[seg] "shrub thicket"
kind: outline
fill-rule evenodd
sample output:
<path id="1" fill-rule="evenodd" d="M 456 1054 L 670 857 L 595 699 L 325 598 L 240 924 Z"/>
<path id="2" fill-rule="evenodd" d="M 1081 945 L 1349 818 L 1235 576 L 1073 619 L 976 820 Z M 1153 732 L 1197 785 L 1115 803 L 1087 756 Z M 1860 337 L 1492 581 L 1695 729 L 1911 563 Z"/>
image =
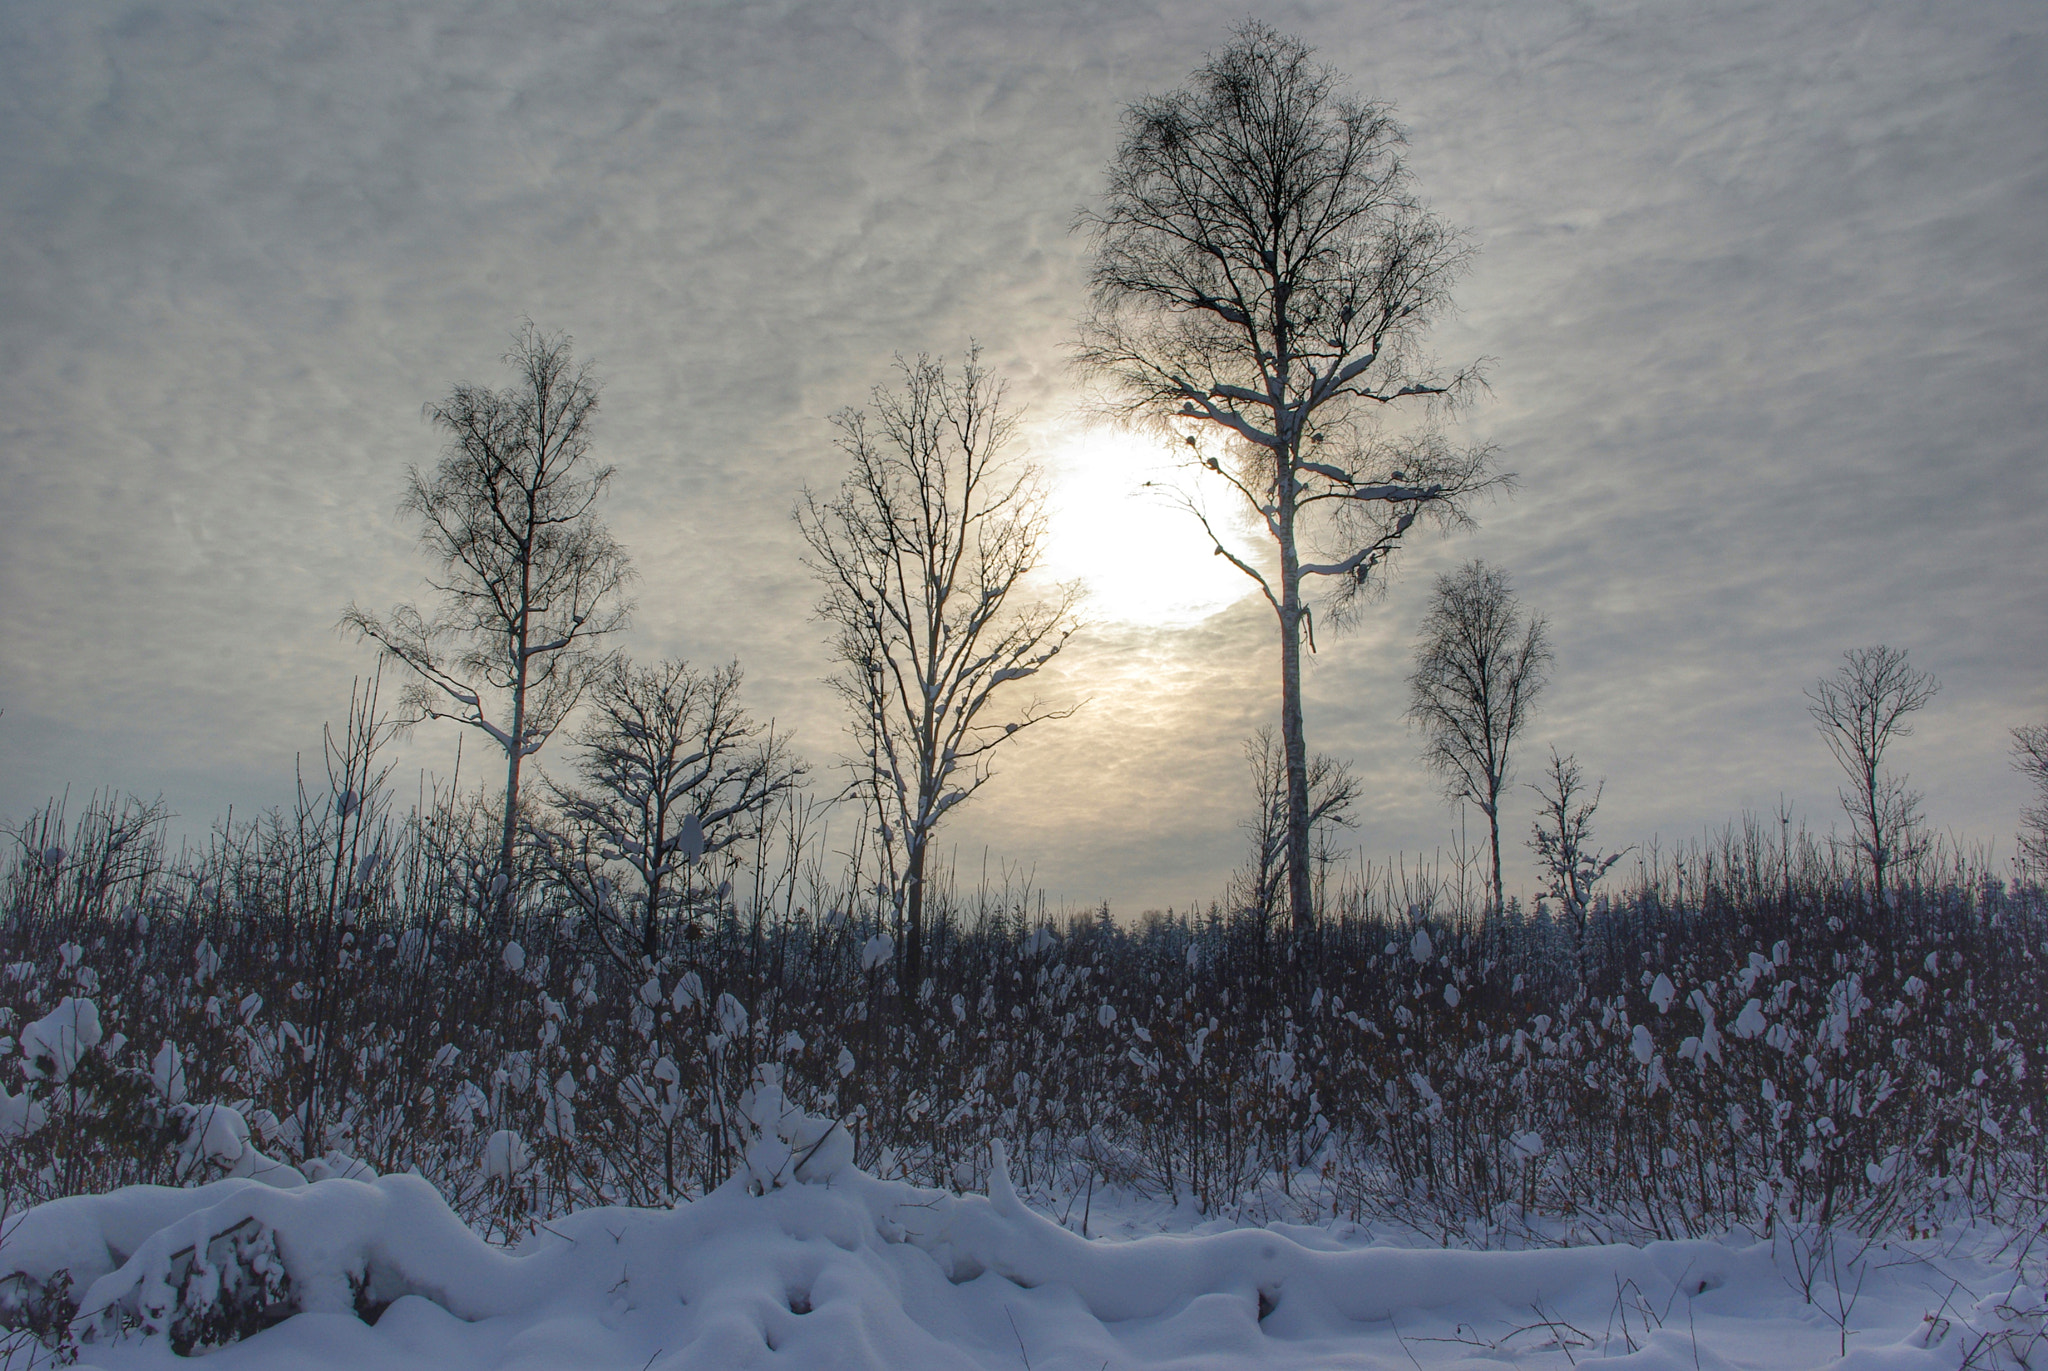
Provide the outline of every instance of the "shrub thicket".
<path id="1" fill-rule="evenodd" d="M 1628 890 L 1594 905 L 1583 947 L 1544 907 L 1486 919 L 1458 882 L 1382 870 L 1327 880 L 1327 916 L 1305 937 L 1220 908 L 1115 922 L 1103 911 L 1049 918 L 1027 889 L 935 887 L 926 979 L 899 987 L 885 908 L 859 869 L 837 877 L 795 800 L 748 857 L 694 873 L 660 958 L 635 964 L 611 956 L 568 900 L 536 872 L 506 915 L 491 888 L 497 821 L 473 802 L 432 796 L 400 816 L 380 788 L 342 785 L 173 856 L 160 808 L 101 797 L 72 819 L 56 804 L 20 829 L 0 890 L 0 1046 L 6 1050 L 0 1167 L 11 1206 L 132 1182 L 191 1183 L 247 1166 L 259 1149 L 317 1174 L 417 1168 L 479 1229 L 509 1236 L 566 1209 L 603 1201 L 666 1203 L 718 1185 L 739 1166 L 738 1101 L 763 1065 L 781 1063 L 793 1096 L 848 1125 L 862 1166 L 939 1185 L 978 1183 L 1000 1137 L 1026 1186 L 1065 1197 L 1113 1184 L 1247 1214 L 1338 1214 L 1407 1226 L 1448 1242 L 1658 1237 L 1815 1224 L 1900 1232 L 2048 1193 L 2041 1144 L 2048 906 L 2039 887 L 2010 888 L 1964 862 L 1927 860 L 1880 901 L 1827 846 L 1757 823 L 1640 863 Z M 92 1004 L 100 1039 L 58 1062 L 43 1049 L 64 1001 Z"/>

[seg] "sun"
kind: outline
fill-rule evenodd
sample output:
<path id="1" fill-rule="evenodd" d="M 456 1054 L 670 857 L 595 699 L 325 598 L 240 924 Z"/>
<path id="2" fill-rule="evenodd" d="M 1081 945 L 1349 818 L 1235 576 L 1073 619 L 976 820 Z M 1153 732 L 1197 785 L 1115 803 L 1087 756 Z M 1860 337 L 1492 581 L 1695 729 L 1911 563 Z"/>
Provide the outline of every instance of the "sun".
<path id="1" fill-rule="evenodd" d="M 1045 433 L 1040 446 L 1049 486 L 1049 530 L 1043 571 L 1055 580 L 1082 580 L 1089 595 L 1082 612 L 1094 620 L 1157 626 L 1184 626 L 1199 622 L 1255 591 L 1252 581 L 1217 555 L 1195 519 L 1147 481 L 1187 485 L 1189 474 L 1174 463 L 1172 451 L 1158 438 L 1112 427 L 1075 427 Z"/>

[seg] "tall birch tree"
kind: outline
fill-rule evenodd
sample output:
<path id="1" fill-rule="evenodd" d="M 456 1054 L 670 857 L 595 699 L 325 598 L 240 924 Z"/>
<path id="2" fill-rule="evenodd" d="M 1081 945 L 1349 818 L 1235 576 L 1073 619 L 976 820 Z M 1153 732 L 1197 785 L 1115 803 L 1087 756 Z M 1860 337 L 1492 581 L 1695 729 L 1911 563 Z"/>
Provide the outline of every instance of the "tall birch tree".
<path id="1" fill-rule="evenodd" d="M 600 641 L 625 626 L 631 608 L 623 592 L 633 573 L 629 559 L 596 512 L 614 471 L 590 459 L 590 438 L 600 387 L 588 364 L 575 364 L 567 334 L 545 334 L 528 321 L 505 356 L 517 379 L 503 391 L 464 382 L 425 413 L 448 438 L 443 456 L 431 473 L 411 466 L 401 512 L 417 520 L 422 546 L 439 567 L 427 580 L 439 603 L 400 605 L 383 617 L 349 604 L 341 624 L 410 670 L 413 679 L 403 696 L 409 722 L 451 719 L 485 734 L 506 762 L 500 865 L 493 883 L 501 912 L 510 901 L 523 762 L 541 749 L 570 713 L 605 663 Z"/>
<path id="2" fill-rule="evenodd" d="M 1322 585 L 1340 622 L 1379 590 L 1389 558 L 1418 518 L 1463 522 L 1470 496 L 1495 482 L 1489 450 L 1453 447 L 1430 420 L 1480 381 L 1475 367 L 1441 372 L 1419 346 L 1470 257 L 1463 239 L 1417 200 L 1401 152 L 1405 138 L 1388 105 L 1349 97 L 1305 45 L 1253 21 L 1176 92 L 1145 97 L 1125 110 L 1123 139 L 1109 167 L 1106 204 L 1080 220 L 1094 237 L 1093 312 L 1082 324 L 1079 363 L 1112 385 L 1127 415 L 1152 419 L 1185 439 L 1194 486 L 1215 488 L 1232 511 L 1213 513 L 1193 492 L 1184 501 L 1216 551 L 1256 584 L 1278 620 L 1289 908 L 1297 931 L 1312 924 L 1310 760 L 1302 711 L 1302 645 L 1314 646 L 1309 586 Z M 1249 549 L 1233 536 L 1237 521 L 1256 531 Z"/>

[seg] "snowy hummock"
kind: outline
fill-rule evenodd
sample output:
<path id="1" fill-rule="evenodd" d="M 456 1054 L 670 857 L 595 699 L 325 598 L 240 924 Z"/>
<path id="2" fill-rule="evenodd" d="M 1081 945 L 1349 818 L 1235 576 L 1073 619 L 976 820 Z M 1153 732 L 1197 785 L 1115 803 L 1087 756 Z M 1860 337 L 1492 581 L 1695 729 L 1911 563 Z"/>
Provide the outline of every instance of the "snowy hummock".
<path id="1" fill-rule="evenodd" d="M 511 1252 L 483 1243 L 415 1176 L 323 1180 L 287 1189 L 239 1178 L 188 1190 L 144 1187 L 56 1201 L 28 1212 L 0 1252 L 0 1270 L 40 1278 L 68 1266 L 80 1291 L 81 1367 L 163 1366 L 162 1327 L 192 1258 L 220 1233 L 258 1234 L 290 1273 L 296 1316 L 208 1355 L 211 1368 L 672 1368 L 796 1367 L 1057 1369 L 1568 1366 L 1596 1357 L 1639 1368 L 1820 1367 L 1955 1368 L 1965 1340 L 1996 1323 L 1998 1306 L 2039 1305 L 2040 1291 L 2011 1291 L 2012 1277 L 1934 1247 L 1873 1261 L 1848 1316 L 1845 1361 L 1831 1286 L 1805 1304 L 1771 1245 L 1689 1242 L 1497 1253 L 1364 1245 L 1346 1231 L 1296 1227 L 1088 1239 L 1020 1203 L 999 1156 L 988 1196 L 931 1191 L 858 1172 L 826 1124 L 796 1117 L 758 1140 L 743 1174 L 706 1198 L 671 1210 L 591 1209 L 555 1221 Z"/>

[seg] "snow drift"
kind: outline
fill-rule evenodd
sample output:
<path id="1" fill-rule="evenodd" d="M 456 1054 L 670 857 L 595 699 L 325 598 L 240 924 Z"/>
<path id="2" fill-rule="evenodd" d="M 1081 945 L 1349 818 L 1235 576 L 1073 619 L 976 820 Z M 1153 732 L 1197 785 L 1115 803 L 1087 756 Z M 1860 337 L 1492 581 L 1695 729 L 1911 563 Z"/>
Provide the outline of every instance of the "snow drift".
<path id="1" fill-rule="evenodd" d="M 510 1366 L 939 1368 L 1276 1367 L 1445 1363 L 1473 1356 L 1563 1362 L 1595 1343 L 1638 1366 L 1825 1365 L 1849 1348 L 1849 1365 L 1956 1366 L 1950 1327 L 1996 1314 L 1890 1288 L 1837 1325 L 1793 1293 L 1767 1248 L 1692 1242 L 1499 1253 L 1346 1246 L 1317 1229 L 1248 1230 L 1090 1241 L 1021 1204 L 999 1153 L 988 1195 L 966 1197 L 876 1178 L 854 1168 L 843 1130 L 790 1108 L 771 1079 L 748 1099 L 757 1128 L 742 1175 L 702 1200 L 667 1210 L 592 1208 L 554 1221 L 509 1253 L 479 1240 L 421 1178 L 226 1180 L 193 1189 L 144 1187 L 58 1200 L 27 1212 L 0 1247 L 0 1281 L 19 1297 L 70 1276 L 79 1304 L 70 1331 L 85 1366 L 158 1363 L 165 1340 L 181 1350 L 223 1344 L 220 1366 L 465 1368 Z M 2006 1289 L 1999 1309 L 2039 1305 L 2038 1291 Z"/>

